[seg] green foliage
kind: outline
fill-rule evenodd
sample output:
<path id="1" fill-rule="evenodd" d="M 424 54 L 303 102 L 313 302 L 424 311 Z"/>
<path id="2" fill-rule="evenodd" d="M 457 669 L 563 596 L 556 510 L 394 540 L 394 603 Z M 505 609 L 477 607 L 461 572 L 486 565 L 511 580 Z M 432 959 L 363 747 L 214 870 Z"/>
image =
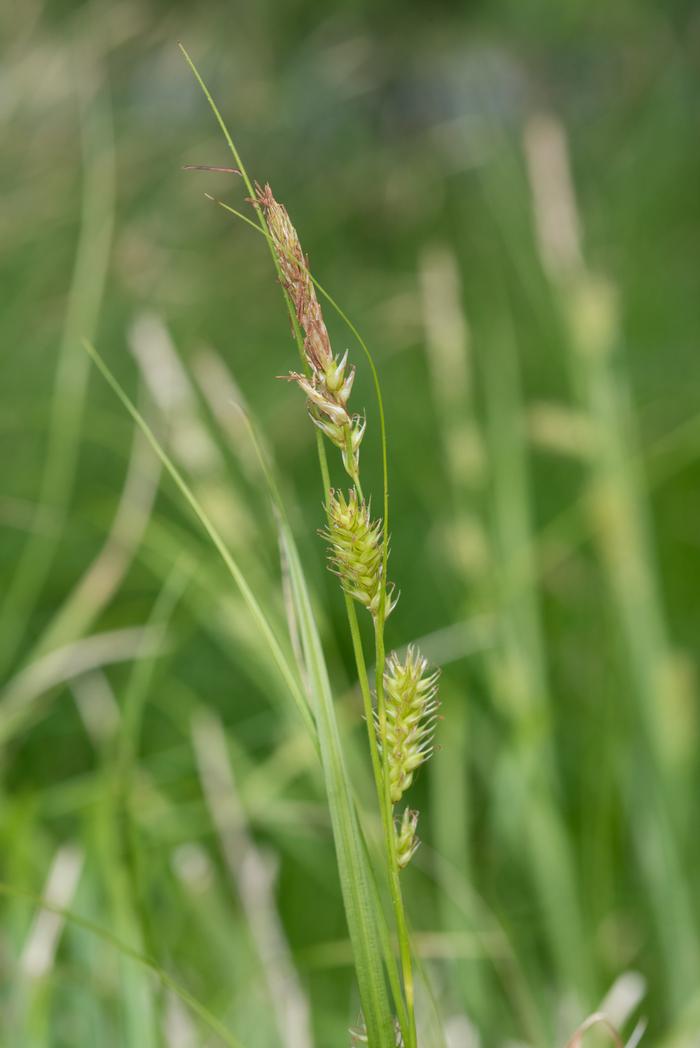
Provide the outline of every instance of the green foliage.
<path id="1" fill-rule="evenodd" d="M 366 743 L 370 671 L 354 663 L 360 644 L 372 648 L 371 618 L 361 613 L 348 633 L 346 602 L 325 566 L 315 435 L 284 376 L 299 363 L 262 237 L 203 198 L 201 189 L 255 220 L 236 175 L 180 171 L 181 164 L 231 162 L 175 44 L 181 37 L 201 67 L 253 172 L 288 205 L 317 276 L 362 330 L 380 372 L 386 405 L 392 500 L 382 505 L 383 457 L 371 369 L 319 290 L 337 360 L 351 347 L 354 410 L 366 413 L 361 482 L 377 517 L 391 518 L 391 575 L 403 595 L 387 624 L 387 644 L 401 653 L 412 640 L 442 672 L 436 758 L 417 770 L 408 803 L 421 811 L 421 845 L 400 877 L 414 946 L 419 1044 L 563 1044 L 616 981 L 626 1035 L 647 1015 L 649 1043 L 689 1048 L 698 1038 L 697 648 L 700 557 L 694 526 L 700 441 L 694 320 L 700 289 L 692 12 L 687 7 L 490 5 L 329 9 L 306 0 L 301 6 L 85 5 L 5 5 L 0 264 L 3 346 L 0 643 L 2 1044 L 44 1046 L 236 1043 L 264 1048 L 293 1042 L 308 1013 L 317 1045 L 348 1044 L 363 1004 L 373 1037 L 392 1043 L 391 1012 L 402 1010 L 388 887 L 380 877 L 383 833 Z M 205 783 L 196 725 L 204 706 L 222 723 L 233 782 Z M 81 339 L 92 340 L 137 414 L 128 413 L 91 366 Z M 226 861 L 243 832 L 250 866 Z M 332 447 L 330 483 L 347 487 L 347 477 Z M 272 500 L 255 440 L 280 490 Z M 578 208 L 566 197 L 568 157 Z"/>

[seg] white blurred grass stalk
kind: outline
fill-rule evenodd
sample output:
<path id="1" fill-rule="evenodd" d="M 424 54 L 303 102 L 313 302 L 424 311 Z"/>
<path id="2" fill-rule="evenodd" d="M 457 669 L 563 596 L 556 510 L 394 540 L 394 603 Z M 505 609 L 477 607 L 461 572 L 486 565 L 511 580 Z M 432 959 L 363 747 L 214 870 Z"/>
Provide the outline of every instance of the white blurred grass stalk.
<path id="1" fill-rule="evenodd" d="M 456 259 L 446 246 L 436 246 L 425 250 L 419 261 L 419 279 L 428 361 L 443 448 L 443 458 L 450 488 L 442 518 L 437 523 L 440 546 L 464 584 L 463 615 L 475 619 L 479 613 L 478 600 L 488 562 L 487 542 L 476 508 L 483 497 L 485 451 L 474 408 L 470 332 L 461 299 L 461 291 Z M 452 868 L 462 871 L 467 884 L 473 882 L 476 861 L 470 840 L 474 819 L 472 791 L 464 756 L 470 749 L 469 695 L 457 694 L 443 684 L 443 698 L 450 730 L 438 760 L 431 770 L 431 819 L 436 849 Z M 476 962 L 451 964 L 448 975 L 454 1000 L 462 1003 L 478 1026 L 485 1025 L 489 1004 L 479 957 Z M 442 925 L 445 929 L 460 927 L 466 919 L 444 882 L 445 862 L 435 866 Z M 468 913 L 468 926 L 478 926 L 476 910 Z M 439 727 L 436 738 L 439 744 L 442 734 Z"/>
<path id="2" fill-rule="evenodd" d="M 585 996 L 591 980 L 586 971 L 584 938 L 575 886 L 575 872 L 561 816 L 553 800 L 554 771 L 546 727 L 549 716 L 544 655 L 533 570 L 534 538 L 531 530 L 523 428 L 523 418 L 514 348 L 506 325 L 493 329 L 479 356 L 483 378 L 487 430 L 482 434 L 475 408 L 470 360 L 471 338 L 463 306 L 456 262 L 443 251 L 423 258 L 422 283 L 428 353 L 452 496 L 454 525 L 443 540 L 464 582 L 466 611 L 489 606 L 494 616 L 494 640 L 482 657 L 494 699 L 511 725 L 510 751 L 502 766 L 527 794 L 521 805 L 513 801 L 520 817 L 506 821 L 521 839 L 545 921 L 551 951 L 570 991 Z M 457 823 L 457 812 L 467 806 L 466 792 L 453 814 L 435 814 L 437 828 L 445 823 L 441 837 L 446 856 L 459 866 L 459 856 L 449 852 L 459 847 L 468 872 L 468 839 Z M 449 735 L 441 761 L 450 768 L 449 750 L 454 745 L 456 763 L 462 751 L 452 740 L 452 707 Z M 516 566 L 529 582 L 518 586 L 507 565 Z M 450 792 L 465 774 L 455 766 L 449 780 Z M 467 713 L 463 708 L 456 719 L 466 733 Z M 490 504 L 492 536 L 487 533 L 484 520 Z M 440 798 L 440 770 L 435 766 L 436 790 Z"/>
<path id="3" fill-rule="evenodd" d="M 49 977 L 56 961 L 56 955 L 66 924 L 65 918 L 59 911 L 70 907 L 78 887 L 84 863 L 83 849 L 74 844 L 65 844 L 60 847 L 53 857 L 42 895 L 56 910 L 39 909 L 32 922 L 19 958 L 19 968 L 24 978 L 24 988 L 26 999 L 24 1011 L 24 1033 L 25 1043 L 49 1043 L 50 1025 Z"/>
<path id="4" fill-rule="evenodd" d="M 202 711 L 193 721 L 192 738 L 206 802 L 217 831 L 229 873 L 239 895 L 259 958 L 261 978 L 267 985 L 269 999 L 276 1022 L 280 1043 L 286 1048 L 311 1048 L 312 1042 L 309 1007 L 295 968 L 276 906 L 274 894 L 275 873 L 273 857 L 260 852 L 248 832 L 244 810 L 237 791 L 222 724 L 215 715 Z"/>
<path id="5" fill-rule="evenodd" d="M 104 86 L 99 82 L 96 64 L 85 63 L 83 54 L 80 69 L 78 99 L 81 115 L 81 140 L 83 187 L 80 229 L 56 369 L 46 437 L 46 453 L 34 522 L 0 608 L 0 677 L 15 658 L 26 625 L 49 572 L 63 534 L 72 493 L 80 443 L 80 430 L 90 364 L 81 349 L 80 340 L 94 331 L 100 309 L 111 248 L 114 210 L 114 152 L 110 106 Z"/>
<path id="6" fill-rule="evenodd" d="M 160 465 L 141 432 L 136 427 L 123 488 L 110 530 L 101 549 L 63 604 L 54 616 L 32 650 L 28 661 L 37 659 L 61 645 L 81 637 L 107 606 L 117 591 L 130 566 L 146 530 L 151 515 L 160 477 Z"/>
<path id="7" fill-rule="evenodd" d="M 562 815 L 557 804 L 557 771 L 552 747 L 551 706 L 538 594 L 534 584 L 534 547 L 525 441 L 525 426 L 515 341 L 507 321 L 507 305 L 502 301 L 498 312 L 502 318 L 488 334 L 488 346 L 481 355 L 491 476 L 493 540 L 493 576 L 501 637 L 495 655 L 486 659 L 493 695 L 512 726 L 511 750 L 504 764 L 503 798 L 508 806 L 507 821 L 518 828 L 538 895 L 552 954 L 569 993 L 583 1003 L 592 996 L 593 988 L 577 884 L 576 868 Z"/>
<path id="8" fill-rule="evenodd" d="M 247 558 L 258 572 L 255 541 L 256 523 L 248 505 L 230 488 L 223 456 L 202 418 L 194 387 L 178 355 L 169 333 L 161 317 L 154 313 L 142 313 L 134 320 L 129 333 L 129 347 L 136 361 L 151 396 L 158 409 L 168 436 L 168 444 L 172 457 L 191 480 L 196 496 L 228 544 L 245 549 Z"/>
<path id="9" fill-rule="evenodd" d="M 678 688 L 659 589 L 645 490 L 646 482 L 640 469 L 630 407 L 631 397 L 618 349 L 623 339 L 614 287 L 586 267 L 581 246 L 580 227 L 564 129 L 552 116 L 537 116 L 527 124 L 524 141 L 538 245 L 543 266 L 559 304 L 566 334 L 565 345 L 573 387 L 592 431 L 589 498 L 590 522 L 626 649 L 629 672 L 638 703 L 645 751 L 649 759 L 647 769 L 632 782 L 630 802 L 636 807 L 635 826 L 639 827 L 637 850 L 657 919 L 658 934 L 665 952 L 669 994 L 680 1005 L 700 980 L 700 950 L 692 930 L 695 926 L 679 852 L 677 813 L 685 808 L 684 793 L 697 727 L 684 688 Z"/>
<path id="10" fill-rule="evenodd" d="M 137 627 L 132 627 L 91 635 L 57 649 L 31 663 L 12 678 L 0 693 L 0 740 L 4 740 L 17 731 L 37 714 L 40 704 L 52 690 L 65 683 L 107 665 L 131 660 L 143 653 L 162 652 L 165 639 L 160 631 Z"/>

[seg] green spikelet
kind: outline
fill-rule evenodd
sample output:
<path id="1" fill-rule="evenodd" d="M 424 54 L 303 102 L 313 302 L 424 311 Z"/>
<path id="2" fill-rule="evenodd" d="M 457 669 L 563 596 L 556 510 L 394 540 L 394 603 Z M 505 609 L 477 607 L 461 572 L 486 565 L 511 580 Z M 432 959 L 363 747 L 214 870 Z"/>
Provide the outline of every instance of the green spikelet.
<path id="1" fill-rule="evenodd" d="M 332 570 L 337 574 L 346 593 L 366 607 L 375 619 L 379 613 L 382 565 L 382 521 L 371 521 L 369 505 L 359 498 L 355 489 L 351 489 L 346 500 L 342 492 L 331 491 L 328 527 L 320 533 L 329 544 L 329 558 Z M 394 607 L 393 588 L 389 587 L 386 597 L 384 613 L 386 618 Z"/>
<path id="2" fill-rule="evenodd" d="M 420 842 L 416 832 L 419 815 L 418 811 L 406 808 L 400 823 L 395 824 L 397 865 L 403 870 L 409 863 L 419 846 Z"/>
<path id="3" fill-rule="evenodd" d="M 385 738 L 378 739 L 386 755 L 391 803 L 396 805 L 411 784 L 415 770 L 431 756 L 432 740 L 438 710 L 437 691 L 438 672 L 427 673 L 427 661 L 416 648 L 410 646 L 403 664 L 394 652 L 388 659 L 384 675 L 385 703 Z"/>

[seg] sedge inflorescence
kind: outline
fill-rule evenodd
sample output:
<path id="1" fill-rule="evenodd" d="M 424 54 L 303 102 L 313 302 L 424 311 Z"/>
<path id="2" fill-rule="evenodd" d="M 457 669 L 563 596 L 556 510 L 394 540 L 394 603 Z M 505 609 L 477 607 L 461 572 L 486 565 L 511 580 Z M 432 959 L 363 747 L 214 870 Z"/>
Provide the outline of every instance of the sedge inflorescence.
<path id="1" fill-rule="evenodd" d="M 320 532 L 328 544 L 330 569 L 338 576 L 344 592 L 371 612 L 377 636 L 383 638 L 384 622 L 396 604 L 393 586 L 383 577 L 389 552 L 382 519 L 372 519 L 370 505 L 363 497 L 359 472 L 359 451 L 366 427 L 365 417 L 350 412 L 349 403 L 356 369 L 348 364 L 348 352 L 339 358 L 334 355 L 306 257 L 285 207 L 276 200 L 269 185 L 256 185 L 255 203 L 264 213 L 281 280 L 303 337 L 304 374 L 292 372 L 287 376 L 305 392 L 310 418 L 341 452 L 343 464 L 354 484 L 347 494 L 333 489 L 327 493 L 327 527 Z M 437 712 L 437 673 L 428 671 L 427 660 L 412 646 L 403 660 L 392 653 L 377 681 L 378 701 L 373 725 L 370 719 L 370 745 L 383 755 L 377 788 L 383 794 L 394 869 L 405 868 L 418 847 L 418 812 L 408 807 L 394 820 L 393 810 L 412 783 L 416 769 L 430 757 Z"/>
<path id="2" fill-rule="evenodd" d="M 390 798 L 392 805 L 398 804 L 406 790 L 411 786 L 415 772 L 432 754 L 432 742 L 439 704 L 437 698 L 439 672 L 428 672 L 427 661 L 414 646 L 410 646 L 403 661 L 394 653 L 389 657 L 384 674 L 385 707 L 383 726 L 377 717 L 378 740 L 384 752 Z M 416 834 L 418 813 L 407 808 L 395 828 L 397 861 L 402 868 L 408 864 L 419 844 Z"/>
<path id="3" fill-rule="evenodd" d="M 339 577 L 343 590 L 351 597 L 367 608 L 375 619 L 380 614 L 383 534 L 381 520 L 372 521 L 369 505 L 359 497 L 354 488 L 349 491 L 347 498 L 342 492 L 331 491 L 328 507 L 328 526 L 320 533 L 329 545 L 329 559 L 331 568 Z M 392 586 L 385 595 L 384 618 L 388 616 L 396 603 Z"/>

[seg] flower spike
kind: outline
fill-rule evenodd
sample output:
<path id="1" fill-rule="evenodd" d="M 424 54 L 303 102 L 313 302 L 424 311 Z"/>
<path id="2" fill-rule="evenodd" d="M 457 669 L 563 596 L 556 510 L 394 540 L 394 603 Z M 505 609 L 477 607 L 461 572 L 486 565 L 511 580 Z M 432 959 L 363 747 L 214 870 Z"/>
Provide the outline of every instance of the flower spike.
<path id="1" fill-rule="evenodd" d="M 381 592 L 382 560 L 382 520 L 372 521 L 368 504 L 360 498 L 353 487 L 346 498 L 342 492 L 332 491 L 330 497 L 328 527 L 320 533 L 329 544 L 329 558 L 332 571 L 337 574 L 346 593 L 367 608 L 376 620 L 379 613 Z M 392 586 L 386 594 L 384 616 L 388 616 L 395 605 Z"/>
<path id="2" fill-rule="evenodd" d="M 437 698 L 439 672 L 427 673 L 427 661 L 414 646 L 409 646 L 404 662 L 394 653 L 388 658 L 384 675 L 385 703 L 385 737 L 378 740 L 386 755 L 391 803 L 396 805 L 411 784 L 416 769 L 432 755 L 432 741 L 439 704 Z"/>

